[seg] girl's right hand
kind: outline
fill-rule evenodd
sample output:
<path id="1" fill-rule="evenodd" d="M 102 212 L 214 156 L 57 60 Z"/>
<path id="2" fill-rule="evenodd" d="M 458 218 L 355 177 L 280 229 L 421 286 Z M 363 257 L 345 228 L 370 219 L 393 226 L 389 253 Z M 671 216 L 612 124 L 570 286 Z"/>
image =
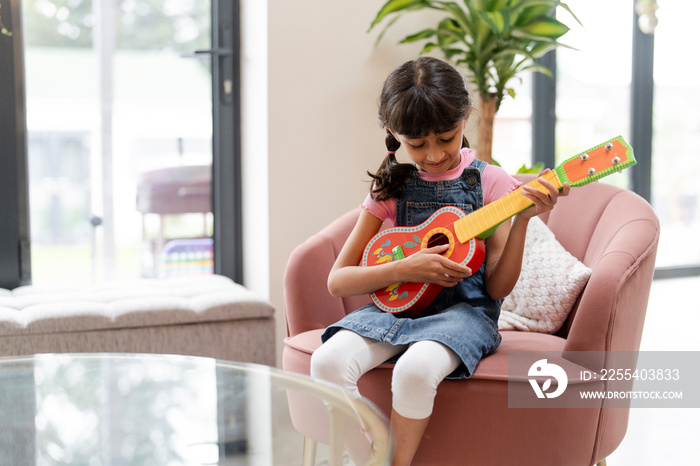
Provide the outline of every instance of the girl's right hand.
<path id="1" fill-rule="evenodd" d="M 401 268 L 399 274 L 402 277 L 402 281 L 413 282 L 426 282 L 436 284 L 445 287 L 451 287 L 456 285 L 466 278 L 472 275 L 472 271 L 469 267 L 462 265 L 447 258 L 442 255 L 450 246 L 446 244 L 424 249 L 397 262 L 397 266 Z"/>

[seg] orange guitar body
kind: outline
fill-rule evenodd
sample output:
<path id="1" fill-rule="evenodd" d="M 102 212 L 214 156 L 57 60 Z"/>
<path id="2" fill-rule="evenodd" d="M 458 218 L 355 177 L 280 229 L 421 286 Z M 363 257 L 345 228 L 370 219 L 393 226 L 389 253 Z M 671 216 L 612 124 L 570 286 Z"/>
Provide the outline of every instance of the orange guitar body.
<path id="1" fill-rule="evenodd" d="M 424 249 L 442 244 L 449 244 L 448 249 L 442 254 L 447 258 L 469 267 L 474 271 L 478 270 L 485 258 L 485 247 L 482 239 L 474 238 L 464 243 L 460 242 L 454 229 L 455 222 L 466 215 L 463 211 L 455 207 L 443 207 L 434 213 L 430 218 L 420 225 L 413 227 L 397 227 L 386 229 L 375 236 L 368 244 L 364 251 L 361 266 L 373 266 L 404 258 Z M 434 283 L 400 282 L 370 294 L 372 301 L 382 310 L 400 317 L 412 317 L 426 309 L 443 287 Z"/>

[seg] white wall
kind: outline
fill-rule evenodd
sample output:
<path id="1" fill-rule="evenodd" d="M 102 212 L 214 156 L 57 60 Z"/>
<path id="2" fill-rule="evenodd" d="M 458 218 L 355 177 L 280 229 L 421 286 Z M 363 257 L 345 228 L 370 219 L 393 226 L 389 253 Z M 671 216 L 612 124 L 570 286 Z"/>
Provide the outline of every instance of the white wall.
<path id="1" fill-rule="evenodd" d="M 343 213 L 359 205 L 369 189 L 367 170 L 375 170 L 385 155 L 384 134 L 377 121 L 377 100 L 382 83 L 391 70 L 405 61 L 416 57 L 420 49 L 418 45 L 397 45 L 397 40 L 419 29 L 418 18 L 402 18 L 375 48 L 375 43 L 379 30 L 365 33 L 384 0 L 356 0 L 352 2 L 297 0 L 267 0 L 268 54 L 268 128 L 269 268 L 269 296 L 277 310 L 277 343 L 280 356 L 285 334 L 283 284 L 284 268 L 293 249 L 307 238 Z M 259 154 L 246 153 L 246 160 Z"/>
<path id="2" fill-rule="evenodd" d="M 366 34 L 367 28 L 383 1 L 371 0 L 358 0 L 348 2 L 297 0 L 268 0 L 268 63 L 269 171 L 270 297 L 277 310 L 278 350 L 280 355 L 285 331 L 283 309 L 283 274 L 288 257 L 295 247 L 335 218 L 360 203 L 368 190 L 366 170 L 376 168 L 384 156 L 383 133 L 377 122 L 377 98 L 381 84 L 390 70 L 402 62 L 415 56 L 415 50 L 410 47 L 397 47 L 394 40 L 384 40 L 378 49 L 373 46 L 377 33 Z"/>

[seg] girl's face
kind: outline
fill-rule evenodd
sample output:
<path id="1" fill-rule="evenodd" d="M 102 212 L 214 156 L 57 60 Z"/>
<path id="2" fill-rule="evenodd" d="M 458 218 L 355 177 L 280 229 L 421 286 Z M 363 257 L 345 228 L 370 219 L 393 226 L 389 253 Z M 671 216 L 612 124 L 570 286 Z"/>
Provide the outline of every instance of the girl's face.
<path id="1" fill-rule="evenodd" d="M 394 136 L 406 150 L 408 155 L 418 168 L 426 172 L 434 174 L 439 174 L 458 167 L 461 161 L 460 152 L 462 144 L 462 136 L 467 120 L 465 119 L 457 124 L 454 128 L 446 132 L 437 134 L 431 132 L 427 136 L 419 138 L 409 138 L 403 135 L 392 132 Z"/>

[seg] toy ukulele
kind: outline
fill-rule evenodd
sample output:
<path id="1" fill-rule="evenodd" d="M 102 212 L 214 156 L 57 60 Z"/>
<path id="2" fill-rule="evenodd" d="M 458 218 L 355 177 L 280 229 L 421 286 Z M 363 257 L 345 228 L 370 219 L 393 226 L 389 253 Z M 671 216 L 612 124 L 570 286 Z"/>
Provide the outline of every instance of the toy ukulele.
<path id="1" fill-rule="evenodd" d="M 469 214 L 456 207 L 448 206 L 437 210 L 430 218 L 420 225 L 412 227 L 394 227 L 382 231 L 371 239 L 364 250 L 361 266 L 373 266 L 400 259 L 427 248 L 448 244 L 448 249 L 442 254 L 454 261 L 467 266 L 474 271 L 479 269 L 485 258 L 484 239 L 491 235 L 502 222 L 531 206 L 533 202 L 520 193 L 521 187 L 502 197 Z M 571 187 L 581 186 L 636 164 L 632 148 L 619 136 L 570 158 L 542 177 L 561 190 L 567 181 Z M 441 290 L 442 286 L 430 283 L 408 282 L 399 282 L 370 294 L 372 301 L 382 310 L 400 317 L 412 317 L 425 310 Z M 527 184 L 543 192 L 547 190 L 536 179 Z"/>

